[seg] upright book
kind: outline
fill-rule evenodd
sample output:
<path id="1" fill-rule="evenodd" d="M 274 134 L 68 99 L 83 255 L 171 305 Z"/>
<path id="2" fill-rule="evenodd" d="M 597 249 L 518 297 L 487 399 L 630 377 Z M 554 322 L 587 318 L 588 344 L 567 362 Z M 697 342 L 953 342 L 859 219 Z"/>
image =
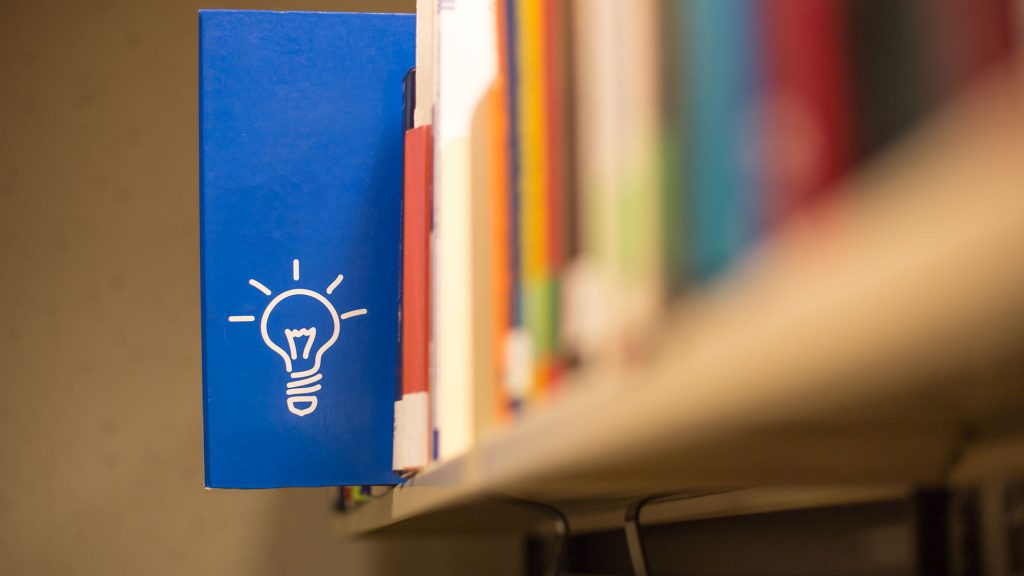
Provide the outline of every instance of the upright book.
<path id="1" fill-rule="evenodd" d="M 403 77 L 415 62 L 415 16 L 409 15 L 205 11 L 200 13 L 201 228 L 203 357 L 206 486 L 219 488 L 391 484 L 399 480 L 392 470 L 393 404 L 400 377 L 400 328 L 403 138 Z"/>
<path id="2" fill-rule="evenodd" d="M 434 364 L 431 397 L 436 407 L 436 450 L 439 459 L 455 458 L 468 451 L 475 441 L 474 414 L 475 399 L 474 372 L 480 360 L 479 348 L 488 344 L 475 331 L 472 311 L 478 309 L 483 295 L 473 291 L 474 265 L 474 251 L 482 248 L 473 244 L 472 149 L 470 139 L 474 111 L 496 75 L 496 62 L 492 3 L 475 0 L 445 0 L 438 3 L 436 16 L 437 36 L 436 98 L 434 102 L 433 146 L 434 164 L 432 251 L 433 343 Z"/>
<path id="3" fill-rule="evenodd" d="M 431 197 L 433 172 L 432 133 L 430 124 L 413 127 L 414 122 L 416 71 L 412 70 L 406 80 L 406 118 L 404 179 L 402 288 L 405 295 L 402 302 L 402 395 L 395 405 L 394 469 L 402 471 L 416 470 L 427 465 L 431 458 L 432 425 L 430 415 L 429 355 L 430 347 L 430 265 Z"/>

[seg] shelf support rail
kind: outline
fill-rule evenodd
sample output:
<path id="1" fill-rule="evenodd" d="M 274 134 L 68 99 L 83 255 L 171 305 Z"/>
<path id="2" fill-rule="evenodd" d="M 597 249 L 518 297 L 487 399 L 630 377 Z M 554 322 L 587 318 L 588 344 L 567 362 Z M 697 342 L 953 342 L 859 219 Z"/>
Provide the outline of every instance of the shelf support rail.
<path id="1" fill-rule="evenodd" d="M 511 496 L 496 494 L 490 494 L 491 498 L 511 505 L 523 507 L 541 512 L 552 520 L 555 535 L 554 548 L 548 565 L 544 571 L 545 576 L 556 576 L 560 574 L 566 552 L 570 529 L 569 522 L 567 516 L 555 506 L 545 503 Z"/>

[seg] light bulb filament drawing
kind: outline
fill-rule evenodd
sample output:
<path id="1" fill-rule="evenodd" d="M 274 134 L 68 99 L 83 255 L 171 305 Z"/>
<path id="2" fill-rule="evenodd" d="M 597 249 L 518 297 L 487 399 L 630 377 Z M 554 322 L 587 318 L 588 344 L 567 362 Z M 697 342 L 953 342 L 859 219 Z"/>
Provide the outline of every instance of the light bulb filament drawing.
<path id="1" fill-rule="evenodd" d="M 264 310 L 260 318 L 260 331 L 264 344 L 282 359 L 290 380 L 286 385 L 286 404 L 290 412 L 301 417 L 314 412 L 319 404 L 315 393 L 322 389 L 323 375 L 320 371 L 323 355 L 338 341 L 341 321 L 367 314 L 365 307 L 339 314 L 331 302 L 321 293 L 305 288 L 292 288 L 274 296 Z M 295 325 L 294 310 L 285 313 L 279 312 L 290 305 L 297 308 L 302 316 L 311 314 L 320 318 L 302 318 L 298 326 L 279 328 L 282 318 Z M 227 318 L 230 323 L 256 322 L 256 315 L 232 315 Z M 251 278 L 248 283 L 267 296 L 273 296 L 273 291 L 262 283 Z M 292 279 L 297 282 L 300 278 L 299 259 L 294 259 L 292 263 Z M 339 273 L 325 291 L 331 295 L 344 278 Z M 310 321 L 322 320 L 326 312 L 327 321 L 319 332 L 316 325 L 310 325 Z"/>
<path id="2" fill-rule="evenodd" d="M 297 360 L 297 350 L 295 342 L 296 338 L 306 337 L 306 343 L 302 353 L 302 359 L 308 359 L 309 353 L 316 336 L 316 327 L 309 328 L 294 329 L 286 329 L 285 332 L 289 347 L 289 352 L 291 360 Z"/>

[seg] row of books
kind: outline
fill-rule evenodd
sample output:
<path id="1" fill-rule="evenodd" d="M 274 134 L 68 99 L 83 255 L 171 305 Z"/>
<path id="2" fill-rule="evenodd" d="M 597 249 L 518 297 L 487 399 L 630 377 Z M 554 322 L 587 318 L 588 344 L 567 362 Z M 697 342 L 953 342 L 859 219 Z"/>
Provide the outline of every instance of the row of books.
<path id="1" fill-rule="evenodd" d="M 726 275 L 767 237 L 836 195 L 836 184 L 897 140 L 957 91 L 1015 54 L 1014 5 L 1000 0 L 882 1 L 794 0 L 588 1 L 520 0 L 420 0 L 419 16 L 211 11 L 200 15 L 200 111 L 204 422 L 207 486 L 229 487 L 390 484 L 434 460 L 458 458 L 489 432 L 559 399 L 580 369 L 601 372 L 612 383 L 621 368 L 642 363 L 658 336 L 666 307 Z M 399 86 L 405 76 L 404 118 Z"/>
<path id="2" fill-rule="evenodd" d="M 843 179 L 885 150 L 961 89 L 1015 55 L 1017 7 L 1006 0 L 857 0 L 687 0 L 574 0 L 418 0 L 415 97 L 406 138 L 403 286 L 403 395 L 396 405 L 395 467 L 406 471 L 463 454 L 484 434 L 558 398 L 580 365 L 611 370 L 643 361 L 668 304 L 726 275 L 752 248 L 797 217 L 831 200 Z"/>

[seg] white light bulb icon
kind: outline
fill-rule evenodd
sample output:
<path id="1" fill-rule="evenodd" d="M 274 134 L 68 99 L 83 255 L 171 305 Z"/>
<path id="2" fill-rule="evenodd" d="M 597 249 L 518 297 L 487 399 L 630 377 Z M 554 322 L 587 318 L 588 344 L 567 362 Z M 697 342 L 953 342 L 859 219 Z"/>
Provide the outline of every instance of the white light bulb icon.
<path id="1" fill-rule="evenodd" d="M 301 417 L 314 412 L 319 404 L 316 394 L 322 387 L 323 375 L 320 370 L 323 356 L 338 340 L 340 332 L 340 321 L 367 313 L 366 309 L 357 309 L 339 315 L 333 305 L 323 294 L 306 288 L 293 288 L 278 294 L 267 304 L 260 321 L 260 329 L 263 341 L 268 348 L 280 356 L 290 380 L 286 385 L 286 402 L 289 412 Z M 272 295 L 271 290 L 253 278 L 248 283 L 268 296 Z M 255 322 L 255 316 L 229 316 L 229 322 Z M 343 275 L 338 275 L 325 292 L 330 295 L 343 279 Z M 296 258 L 293 262 L 293 280 L 299 281 L 299 262 Z M 292 324 L 281 329 L 281 323 Z"/>
<path id="2" fill-rule="evenodd" d="M 314 411 L 318 402 L 315 393 L 321 389 L 320 381 L 323 375 L 319 373 L 322 356 L 338 339 L 340 328 L 340 322 L 335 308 L 324 296 L 307 289 L 292 289 L 277 295 L 265 309 L 261 322 L 262 337 L 266 345 L 284 359 L 285 369 L 292 379 L 287 385 L 287 403 L 289 410 L 296 415 L 303 416 Z M 329 317 L 329 322 L 333 327 L 328 338 L 322 339 L 322 343 L 316 343 L 317 335 L 316 327 L 298 327 L 285 329 L 273 338 L 268 332 L 268 323 L 272 314 L 283 301 L 297 298 L 311 298 L 322 305 Z M 314 345 L 319 346 L 312 358 L 312 365 L 307 368 L 310 360 L 310 352 Z M 296 341 L 302 338 L 306 338 L 305 346 L 297 346 Z M 274 340 L 283 338 L 287 351 Z"/>

